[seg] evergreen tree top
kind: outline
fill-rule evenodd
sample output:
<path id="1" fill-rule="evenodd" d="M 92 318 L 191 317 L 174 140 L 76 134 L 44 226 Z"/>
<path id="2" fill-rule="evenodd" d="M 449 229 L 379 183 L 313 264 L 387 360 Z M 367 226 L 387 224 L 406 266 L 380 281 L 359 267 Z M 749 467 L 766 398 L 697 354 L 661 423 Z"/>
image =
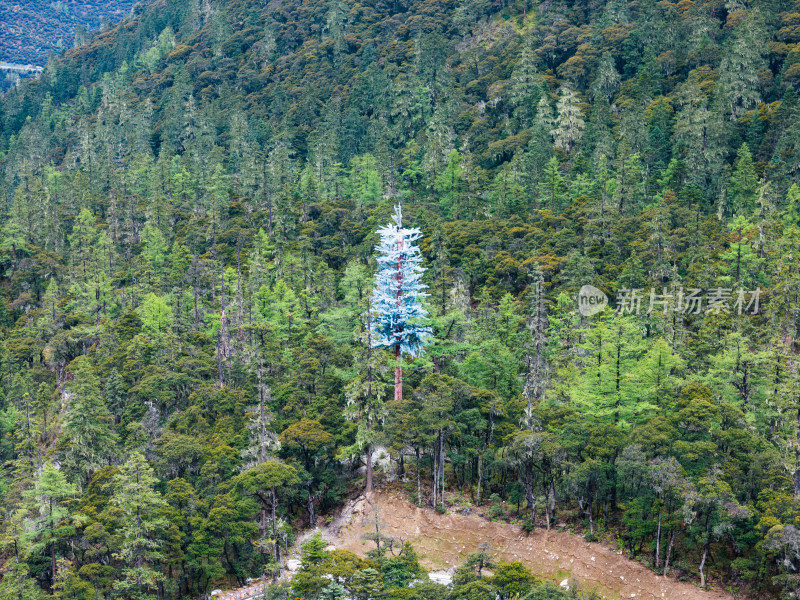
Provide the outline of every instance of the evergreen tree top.
<path id="1" fill-rule="evenodd" d="M 431 336 L 431 328 L 425 324 L 427 312 L 420 300 L 428 295 L 425 291 L 428 286 L 421 282 L 425 269 L 422 265 L 419 247 L 414 244 L 422 235 L 418 228 L 403 228 L 401 205 L 396 205 L 393 223 L 379 229 L 380 241 L 376 247 L 378 268 L 373 296 L 373 307 L 372 347 L 394 347 L 401 354 L 420 355 Z"/>

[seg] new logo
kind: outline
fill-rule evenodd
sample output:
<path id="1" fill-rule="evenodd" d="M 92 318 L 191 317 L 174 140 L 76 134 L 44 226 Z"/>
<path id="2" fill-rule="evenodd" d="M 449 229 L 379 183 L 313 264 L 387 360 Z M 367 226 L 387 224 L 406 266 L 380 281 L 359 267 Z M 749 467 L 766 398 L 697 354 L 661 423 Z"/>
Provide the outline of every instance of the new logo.
<path id="1" fill-rule="evenodd" d="M 604 292 L 593 286 L 584 284 L 578 293 L 578 307 L 579 313 L 583 316 L 590 316 L 600 312 L 608 305 L 608 298 Z"/>

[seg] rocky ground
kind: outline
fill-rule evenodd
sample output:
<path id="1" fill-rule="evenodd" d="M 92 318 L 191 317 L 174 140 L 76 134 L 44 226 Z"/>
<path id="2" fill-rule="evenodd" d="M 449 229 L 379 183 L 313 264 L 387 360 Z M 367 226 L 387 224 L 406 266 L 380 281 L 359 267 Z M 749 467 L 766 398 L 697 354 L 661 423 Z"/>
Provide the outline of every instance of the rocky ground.
<path id="1" fill-rule="evenodd" d="M 703 591 L 693 584 L 658 575 L 646 567 L 600 544 L 587 542 L 582 537 L 565 532 L 540 530 L 526 536 L 518 526 L 490 521 L 477 515 L 441 514 L 427 508 L 420 508 L 405 500 L 398 492 L 378 491 L 369 499 L 362 497 L 347 505 L 323 534 L 336 548 L 344 548 L 363 556 L 374 544 L 363 540 L 361 535 L 374 528 L 374 506 L 378 507 L 379 520 L 383 523 L 382 532 L 401 541 L 410 541 L 420 555 L 422 565 L 429 570 L 441 573 L 454 569 L 469 553 L 477 551 L 479 544 L 488 543 L 497 559 L 523 562 L 538 577 L 561 583 L 565 580 L 576 580 L 582 588 L 596 591 L 605 598 L 635 598 L 641 600 L 730 600 L 732 596 L 717 590 Z"/>
<path id="2" fill-rule="evenodd" d="M 733 600 L 730 595 L 719 590 L 702 590 L 693 584 L 661 576 L 642 565 L 601 544 L 588 542 L 579 536 L 558 530 L 538 530 L 528 536 L 517 526 L 490 521 L 476 514 L 466 515 L 453 513 L 441 514 L 428 508 L 420 508 L 408 501 L 397 491 L 379 490 L 368 498 L 362 496 L 346 504 L 337 516 L 325 527 L 305 533 L 298 541 L 294 555 L 287 563 L 291 567 L 286 576 L 299 566 L 299 547 L 303 541 L 318 531 L 334 547 L 349 550 L 363 557 L 375 544 L 362 538 L 364 534 L 374 530 L 376 514 L 383 534 L 394 537 L 398 544 L 410 540 L 419 554 L 422 566 L 429 570 L 431 578 L 440 583 L 448 583 L 454 568 L 481 544 L 487 544 L 497 560 L 522 562 L 539 578 L 551 580 L 564 586 L 578 584 L 583 590 L 594 590 L 603 598 L 649 600 Z M 217 600 L 235 600 L 253 598 L 261 584 L 254 585 L 216 595 Z"/>

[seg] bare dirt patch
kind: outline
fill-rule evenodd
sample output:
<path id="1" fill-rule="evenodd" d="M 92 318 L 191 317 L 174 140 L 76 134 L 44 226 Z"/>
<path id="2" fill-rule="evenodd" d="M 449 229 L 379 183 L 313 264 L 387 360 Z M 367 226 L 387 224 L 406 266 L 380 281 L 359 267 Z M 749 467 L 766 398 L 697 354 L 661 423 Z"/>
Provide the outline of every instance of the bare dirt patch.
<path id="1" fill-rule="evenodd" d="M 382 532 L 399 540 L 410 540 L 420 555 L 422 565 L 429 570 L 445 570 L 456 566 L 481 543 L 489 542 L 497 559 L 507 561 L 518 560 L 530 568 L 535 576 L 558 582 L 570 577 L 578 581 L 582 589 L 594 590 L 604 597 L 644 600 L 731 600 L 731 596 L 720 591 L 704 591 L 691 584 L 664 577 L 602 545 L 588 542 L 578 536 L 563 532 L 540 530 L 526 536 L 519 527 L 489 521 L 476 515 L 440 514 L 430 509 L 417 507 L 394 492 L 382 490 L 374 493 L 369 499 L 362 497 L 348 504 L 337 519 L 326 529 L 324 537 L 337 547 L 352 551 L 362 557 L 375 543 L 362 541 L 362 535 L 374 529 L 374 504 L 378 504 Z"/>

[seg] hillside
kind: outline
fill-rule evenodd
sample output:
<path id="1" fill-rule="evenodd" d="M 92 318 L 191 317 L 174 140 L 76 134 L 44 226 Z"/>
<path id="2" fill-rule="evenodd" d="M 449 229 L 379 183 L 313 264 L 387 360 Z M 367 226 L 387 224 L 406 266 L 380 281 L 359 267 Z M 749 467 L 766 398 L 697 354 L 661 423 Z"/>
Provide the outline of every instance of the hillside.
<path id="1" fill-rule="evenodd" d="M 155 0 L 47 64 L 43 73 L 0 97 L 0 599 L 183 600 L 280 572 L 296 536 L 376 481 L 404 476 L 420 504 L 450 514 L 466 506 L 534 534 L 532 540 L 555 540 L 560 522 L 592 540 L 610 540 L 630 558 L 699 588 L 729 589 L 738 598 L 795 600 L 800 586 L 800 191 L 800 3 L 787 0 L 545 0 L 270 0 Z M 468 600 L 512 591 L 469 575 L 448 589 L 408 587 L 418 567 L 411 548 L 401 557 L 347 558 L 349 588 L 324 591 L 320 576 L 272 590 L 272 598 Z M 521 597 L 543 595 L 520 567 L 514 593 Z M 332 559 L 311 543 L 308 570 Z"/>
<path id="2" fill-rule="evenodd" d="M 10 0 L 0 0 L 0 60 L 18 64 L 44 65 L 50 53 L 59 54 L 62 50 L 71 48 L 75 42 L 88 39 L 89 33 L 99 29 L 104 22 L 115 23 L 131 12 L 135 0 L 112 0 L 108 1 L 86 0 L 63 0 L 52 2 L 41 0 L 27 0 L 23 2 L 17 2 Z"/>
<path id="3" fill-rule="evenodd" d="M 376 510 L 381 534 L 394 541 L 393 548 L 409 541 L 417 551 L 420 564 L 432 579 L 452 578 L 457 567 L 465 562 L 470 554 L 484 547 L 495 562 L 511 563 L 517 561 L 529 568 L 538 579 L 552 582 L 562 588 L 576 587 L 584 592 L 594 592 L 597 598 L 636 598 L 645 600 L 678 599 L 703 600 L 728 600 L 732 597 L 718 590 L 703 591 L 692 585 L 661 576 L 601 544 L 587 542 L 576 535 L 559 530 L 541 531 L 525 534 L 518 526 L 491 521 L 474 513 L 466 515 L 455 512 L 443 515 L 427 507 L 414 506 L 396 486 L 380 488 L 367 497 L 361 496 L 346 503 L 332 521 L 315 532 L 305 531 L 300 539 L 307 540 L 319 532 L 329 550 L 347 551 L 366 559 L 375 545 L 369 538 L 374 531 Z M 270 581 L 259 581 L 219 594 L 219 600 L 256 597 L 262 587 L 271 585 Z M 301 556 L 297 547 L 291 560 L 297 567 Z M 297 570 L 284 573 L 284 578 L 290 580 L 297 575 Z M 491 569 L 485 573 L 491 578 Z"/>
<path id="4" fill-rule="evenodd" d="M 431 509 L 416 507 L 397 493 L 380 490 L 368 499 L 361 498 L 345 508 L 346 518 L 342 521 L 336 520 L 326 530 L 325 538 L 337 548 L 351 551 L 363 557 L 374 544 L 363 539 L 374 529 L 374 510 L 376 505 L 383 532 L 396 540 L 409 540 L 420 555 L 420 563 L 429 571 L 452 570 L 483 544 L 489 544 L 489 551 L 496 560 L 508 562 L 519 561 L 531 569 L 534 576 L 559 584 L 565 580 L 585 591 L 594 591 L 602 598 L 635 598 L 645 600 L 681 600 L 728 600 L 732 597 L 719 591 L 703 591 L 690 584 L 661 576 L 601 544 L 586 542 L 578 536 L 563 531 L 543 530 L 527 535 L 516 526 L 490 521 L 475 514 L 465 515 L 454 513 L 442 515 Z"/>

